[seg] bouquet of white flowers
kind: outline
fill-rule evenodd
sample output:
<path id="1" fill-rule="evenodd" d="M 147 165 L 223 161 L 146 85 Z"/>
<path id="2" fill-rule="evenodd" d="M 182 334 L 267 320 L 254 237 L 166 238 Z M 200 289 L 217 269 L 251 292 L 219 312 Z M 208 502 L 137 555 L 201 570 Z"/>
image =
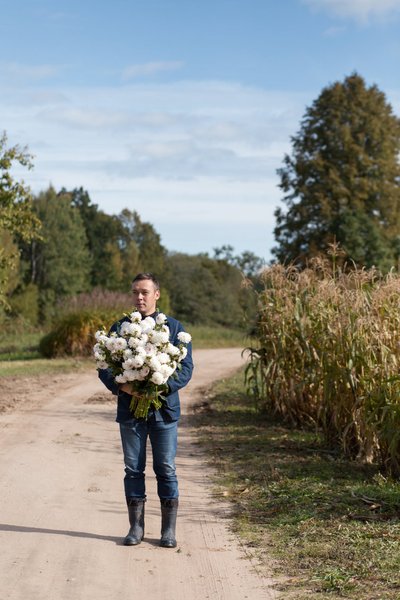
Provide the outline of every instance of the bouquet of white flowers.
<path id="1" fill-rule="evenodd" d="M 159 312 L 155 319 L 149 316 L 142 319 L 140 312 L 133 312 L 128 316 L 129 320 L 122 322 L 118 332 L 112 332 L 109 336 L 105 330 L 96 331 L 95 337 L 97 341 L 93 349 L 97 369 L 103 369 L 110 368 L 115 378 L 116 382 L 121 384 L 128 383 L 131 387 L 132 399 L 130 408 L 136 418 L 146 418 L 152 405 L 156 410 L 161 408 L 163 396 L 168 390 L 167 380 L 176 373 L 187 353 L 186 345 L 191 341 L 191 335 L 185 332 L 178 333 L 179 346 L 174 346 L 169 340 L 170 333 L 166 316 Z"/>

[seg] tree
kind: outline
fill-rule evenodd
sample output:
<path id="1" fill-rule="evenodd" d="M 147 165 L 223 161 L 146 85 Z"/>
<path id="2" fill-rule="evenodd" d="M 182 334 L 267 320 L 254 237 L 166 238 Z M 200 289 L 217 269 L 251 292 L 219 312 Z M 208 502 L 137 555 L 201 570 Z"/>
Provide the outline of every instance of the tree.
<path id="1" fill-rule="evenodd" d="M 239 302 L 239 295 L 242 278 L 240 271 L 235 267 L 224 260 L 215 260 L 205 255 L 189 255 L 181 253 L 170 253 L 167 258 L 167 288 L 170 295 L 172 312 L 174 316 L 185 323 L 217 325 L 239 327 L 242 323 L 242 312 Z"/>
<path id="2" fill-rule="evenodd" d="M 79 211 L 71 205 L 69 195 L 59 195 L 51 186 L 47 191 L 39 194 L 34 203 L 35 210 L 42 223 L 42 240 L 30 245 L 25 251 L 25 258 L 30 265 L 28 276 L 31 282 L 37 285 L 39 290 L 41 314 L 42 320 L 51 319 L 55 314 L 57 301 L 66 296 L 75 294 L 90 289 L 90 282 L 89 278 L 91 262 L 85 230 Z"/>
<path id="3" fill-rule="evenodd" d="M 17 245 L 14 240 L 14 236 L 9 231 L 0 229 L 0 249 L 1 254 L 0 265 L 0 280 L 3 293 L 8 297 L 12 293 L 19 283 L 19 250 Z"/>
<path id="4" fill-rule="evenodd" d="M 140 271 L 150 271 L 159 275 L 163 272 L 166 252 L 161 243 L 160 236 L 150 223 L 143 222 L 137 212 L 125 209 L 118 215 L 109 215 L 98 209 L 98 205 L 92 203 L 87 191 L 82 188 L 77 188 L 69 192 L 64 189 L 59 193 L 70 197 L 72 206 L 78 209 L 84 224 L 88 242 L 88 246 L 92 259 L 92 265 L 90 278 L 91 286 L 111 290 L 126 290 L 133 276 Z"/>
<path id="5" fill-rule="evenodd" d="M 121 255 L 122 240 L 124 236 L 124 231 L 120 221 L 116 216 L 107 214 L 100 210 L 97 204 L 92 203 L 88 192 L 82 188 L 76 188 L 69 192 L 63 189 L 60 194 L 69 196 L 72 206 L 78 209 L 85 229 L 91 259 L 90 286 L 111 290 L 121 290 L 126 288 L 124 259 Z"/>
<path id="6" fill-rule="evenodd" d="M 256 255 L 251 251 L 243 251 L 241 255 L 233 255 L 234 249 L 232 245 L 223 245 L 223 246 L 214 248 L 214 259 L 219 260 L 223 260 L 236 267 L 247 277 L 256 277 L 265 265 L 264 260 Z"/>
<path id="7" fill-rule="evenodd" d="M 118 217 L 125 231 L 125 246 L 128 251 L 129 243 L 134 241 L 139 251 L 139 259 L 137 265 L 142 271 L 149 271 L 159 276 L 164 271 L 166 251 L 164 247 L 161 243 L 161 237 L 156 231 L 152 224 L 141 221 L 139 214 L 135 211 L 133 212 L 125 208 Z"/>
<path id="8" fill-rule="evenodd" d="M 368 267 L 373 264 L 383 269 L 389 268 L 397 261 L 400 231 L 400 166 L 399 162 L 400 140 L 400 119 L 395 116 L 385 96 L 375 85 L 367 87 L 362 77 L 356 73 L 323 89 L 320 95 L 306 111 L 299 132 L 292 139 L 292 154 L 284 156 L 284 167 L 278 170 L 280 177 L 280 187 L 285 193 L 283 200 L 287 207 L 286 212 L 279 207 L 275 213 L 276 218 L 275 237 L 279 245 L 272 252 L 282 262 L 296 261 L 303 265 L 308 258 L 326 251 L 330 243 L 336 241 L 340 243 L 348 258 Z"/>
<path id="9" fill-rule="evenodd" d="M 12 238 L 17 235 L 26 241 L 39 237 L 40 223 L 32 209 L 32 197 L 29 188 L 21 181 L 17 181 L 10 172 L 15 163 L 28 168 L 32 168 L 31 157 L 25 149 L 21 149 L 19 146 L 7 147 L 7 137 L 4 132 L 0 139 L 0 231 L 3 241 L 0 250 L 0 304 L 6 304 L 5 297 L 11 272 L 16 266 L 18 259 L 18 252 Z"/>

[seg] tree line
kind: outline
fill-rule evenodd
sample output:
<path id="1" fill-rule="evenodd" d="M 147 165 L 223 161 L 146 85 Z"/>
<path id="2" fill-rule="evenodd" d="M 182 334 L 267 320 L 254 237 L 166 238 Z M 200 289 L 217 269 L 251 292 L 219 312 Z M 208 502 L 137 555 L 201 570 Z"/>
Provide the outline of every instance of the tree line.
<path id="1" fill-rule="evenodd" d="M 34 325 L 49 325 L 56 319 L 67 299 L 85 293 L 86 301 L 88 292 L 102 290 L 129 293 L 131 279 L 138 271 L 151 271 L 159 277 L 162 287 L 162 308 L 186 322 L 240 327 L 242 320 L 241 304 L 243 272 L 250 276 L 262 262 L 250 251 L 236 257 L 231 246 L 216 248 L 212 257 L 206 253 L 195 255 L 168 251 L 163 245 L 159 234 L 151 223 L 144 222 L 136 211 L 125 209 L 118 215 L 108 215 L 92 202 L 88 192 L 82 188 L 56 190 L 51 185 L 48 189 L 31 198 L 31 212 L 26 229 L 7 230 L 4 223 L 0 236 L 3 253 L 7 258 L 2 265 L 6 309 L 3 305 L 3 316 L 21 317 Z M 35 223 L 35 231 L 30 226 Z"/>

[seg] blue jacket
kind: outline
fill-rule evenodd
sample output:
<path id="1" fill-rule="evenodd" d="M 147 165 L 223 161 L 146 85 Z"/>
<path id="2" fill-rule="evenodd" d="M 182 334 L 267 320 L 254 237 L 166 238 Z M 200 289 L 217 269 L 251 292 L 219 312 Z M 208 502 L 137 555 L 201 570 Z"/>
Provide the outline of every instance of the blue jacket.
<path id="1" fill-rule="evenodd" d="M 168 379 L 169 394 L 165 397 L 162 408 L 158 411 L 154 411 L 155 419 L 159 421 L 178 421 L 180 414 L 180 403 L 178 390 L 184 387 L 190 381 L 193 369 L 192 352 L 192 343 L 187 346 L 188 351 L 187 355 L 180 364 L 182 368 L 177 370 L 174 375 Z M 120 422 L 131 420 L 133 416 L 129 408 L 132 397 L 128 394 L 119 390 L 119 386 L 115 381 L 114 377 L 110 369 L 98 369 L 98 376 L 103 383 L 112 393 L 118 397 L 116 422 Z M 178 333 L 184 331 L 184 329 L 180 322 L 171 317 L 167 316 L 167 322 L 170 332 L 170 342 L 175 345 L 179 345 Z M 112 325 L 109 333 L 114 332 L 118 333 L 122 323 L 131 319 L 124 317 Z"/>

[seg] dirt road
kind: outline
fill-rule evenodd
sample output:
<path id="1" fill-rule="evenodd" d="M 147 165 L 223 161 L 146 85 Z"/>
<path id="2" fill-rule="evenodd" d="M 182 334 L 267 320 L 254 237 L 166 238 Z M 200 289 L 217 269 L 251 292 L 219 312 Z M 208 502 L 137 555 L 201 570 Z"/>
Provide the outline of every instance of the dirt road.
<path id="1" fill-rule="evenodd" d="M 123 467 L 118 428 L 115 422 L 115 404 L 112 395 L 105 392 L 95 372 L 62 379 L 43 390 L 33 389 L 29 404 L 23 403 L 0 416 L 1 491 L 0 538 L 0 600 L 128 600 L 140 598 L 144 600 L 254 600 L 274 598 L 272 583 L 258 574 L 229 530 L 228 505 L 216 502 L 211 495 L 208 469 L 194 442 L 188 416 L 191 406 L 200 400 L 200 389 L 235 370 L 241 364 L 240 349 L 200 350 L 195 353 L 195 376 L 181 396 L 184 412 L 180 427 L 179 453 L 177 462 L 181 499 L 177 530 L 178 549 L 159 548 L 160 512 L 150 460 L 147 475 L 146 531 L 144 541 L 137 547 L 123 547 L 122 540 L 128 528 L 122 485 Z"/>

